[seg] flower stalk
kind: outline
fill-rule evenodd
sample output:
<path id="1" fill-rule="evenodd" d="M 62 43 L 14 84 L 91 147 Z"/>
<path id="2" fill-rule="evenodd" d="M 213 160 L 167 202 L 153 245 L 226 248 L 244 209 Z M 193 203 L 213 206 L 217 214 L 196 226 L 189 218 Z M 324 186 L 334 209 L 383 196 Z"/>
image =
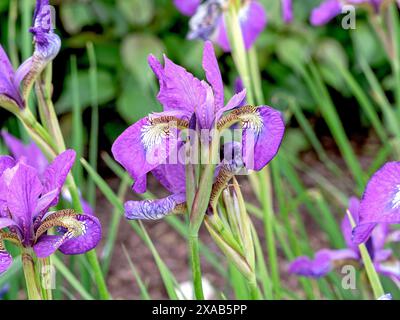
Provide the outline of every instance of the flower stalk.
<path id="1" fill-rule="evenodd" d="M 31 249 L 23 248 L 21 255 L 22 259 L 22 263 L 26 284 L 28 296 L 28 300 L 42 300 L 41 289 L 40 291 L 40 286 L 37 280 L 37 276 L 35 268 L 35 263 Z"/>

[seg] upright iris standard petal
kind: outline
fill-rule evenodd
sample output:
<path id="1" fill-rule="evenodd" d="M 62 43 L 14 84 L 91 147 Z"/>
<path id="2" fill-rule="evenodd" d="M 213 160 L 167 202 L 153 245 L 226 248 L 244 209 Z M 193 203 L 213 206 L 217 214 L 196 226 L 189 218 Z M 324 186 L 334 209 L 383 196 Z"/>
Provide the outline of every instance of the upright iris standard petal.
<path id="1" fill-rule="evenodd" d="M 64 184 L 67 177 L 74 163 L 76 155 L 76 152 L 72 150 L 66 150 L 66 151 L 57 156 L 54 160 L 46 169 L 44 173 L 43 178 L 44 193 L 47 193 L 56 190 L 60 193 L 61 189 Z M 49 206 L 53 206 L 57 204 L 59 199 L 58 195 Z"/>
<path id="2" fill-rule="evenodd" d="M 179 11 L 183 14 L 187 16 L 192 16 L 196 11 L 201 2 L 201 0 L 174 0 L 174 4 Z"/>
<path id="3" fill-rule="evenodd" d="M 207 81 L 211 85 L 213 90 L 216 108 L 218 110 L 224 106 L 224 88 L 221 74 L 215 54 L 215 52 L 212 44 L 210 41 L 206 41 L 204 45 L 203 57 L 203 61 L 202 65 L 205 72 Z"/>
<path id="4" fill-rule="evenodd" d="M 307 257 L 300 257 L 295 260 L 291 263 L 289 268 L 289 272 L 294 274 L 308 277 L 317 278 L 324 276 L 332 270 L 334 266 L 334 262 L 337 261 L 352 259 L 358 259 L 358 254 L 352 250 L 349 249 L 335 250 L 324 249 L 317 252 L 315 256 L 314 261 Z"/>
<path id="5" fill-rule="evenodd" d="M 132 220 L 136 219 L 155 220 L 160 219 L 164 217 L 169 214 L 176 212 L 179 206 L 185 203 L 186 197 L 184 193 L 178 193 L 180 194 L 175 194 L 162 199 L 153 200 L 137 201 L 129 201 L 125 203 L 125 215 L 127 219 Z"/>
<path id="6" fill-rule="evenodd" d="M 243 131 L 242 144 L 243 142 L 243 159 L 245 160 L 246 168 L 258 171 L 268 164 L 274 157 L 278 151 L 284 135 L 285 125 L 280 112 L 268 106 L 263 106 L 258 108 L 250 107 L 248 112 L 244 112 L 241 116 Z M 241 109 L 245 110 L 246 106 Z"/>
<path id="7" fill-rule="evenodd" d="M 182 67 L 174 63 L 165 56 L 164 57 L 165 66 L 162 69 L 161 64 L 156 62 L 154 57 L 150 56 L 149 59 L 149 63 L 160 82 L 160 90 L 157 97 L 159 101 L 164 107 L 164 111 L 175 110 L 180 110 L 186 113 L 188 117 L 205 101 L 207 93 L 200 81 Z"/>
<path id="8" fill-rule="evenodd" d="M 2 130 L 1 134 L 6 145 L 9 150 L 13 156 L 16 160 L 20 160 L 23 158 L 25 163 L 37 169 L 39 174 L 39 175 L 43 175 L 47 166 L 48 166 L 48 162 L 46 158 L 41 151 L 34 142 L 29 143 L 31 144 L 26 145 L 20 140 L 3 130 Z"/>
<path id="9" fill-rule="evenodd" d="M 39 196 L 41 195 L 43 188 L 38 176 L 37 171 L 33 168 L 22 163 L 19 163 L 12 178 L 8 187 L 7 202 L 7 206 L 12 216 L 12 218 L 17 224 L 22 231 L 22 243 L 29 243 L 33 238 L 32 216 L 36 208 Z"/>
<path id="10" fill-rule="evenodd" d="M 313 10 L 311 14 L 310 21 L 312 25 L 317 26 L 323 25 L 327 23 L 342 12 L 342 5 L 340 1 L 341 0 L 326 0 L 318 7 L 314 9 Z"/>
<path id="11" fill-rule="evenodd" d="M 353 231 L 353 241 L 358 244 L 366 241 L 377 223 L 400 223 L 400 162 L 389 162 L 376 172 L 371 178 L 368 183 L 362 198 L 359 213 L 359 223 Z"/>
<path id="12" fill-rule="evenodd" d="M 288 23 L 292 22 L 293 18 L 293 5 L 292 0 L 281 0 L 282 12 L 283 21 L 286 23 Z"/>

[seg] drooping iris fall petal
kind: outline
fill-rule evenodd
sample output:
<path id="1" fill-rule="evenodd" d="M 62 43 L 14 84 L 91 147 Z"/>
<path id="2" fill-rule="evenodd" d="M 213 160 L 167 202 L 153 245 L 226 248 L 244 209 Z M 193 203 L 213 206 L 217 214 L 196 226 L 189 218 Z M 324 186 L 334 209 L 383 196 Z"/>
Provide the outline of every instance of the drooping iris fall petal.
<path id="1" fill-rule="evenodd" d="M 242 117 L 243 129 L 243 135 L 242 139 L 243 147 L 243 158 L 248 169 L 259 171 L 265 166 L 274 158 L 278 151 L 284 135 L 285 125 L 281 113 L 273 108 L 267 106 L 264 106 L 251 109 L 253 110 Z"/>
<path id="2" fill-rule="evenodd" d="M 359 222 L 353 232 L 353 241 L 357 244 L 364 242 L 368 239 L 372 231 L 377 223 L 400 223 L 400 162 L 390 162 L 386 164 L 373 175 L 369 181 L 363 195 L 360 206 L 359 217 Z"/>
<path id="3" fill-rule="evenodd" d="M 317 26 L 323 25 L 327 23 L 342 12 L 342 5 L 340 1 L 341 0 L 326 0 L 318 7 L 314 9 L 313 10 L 311 14 L 310 21 L 312 25 Z"/>

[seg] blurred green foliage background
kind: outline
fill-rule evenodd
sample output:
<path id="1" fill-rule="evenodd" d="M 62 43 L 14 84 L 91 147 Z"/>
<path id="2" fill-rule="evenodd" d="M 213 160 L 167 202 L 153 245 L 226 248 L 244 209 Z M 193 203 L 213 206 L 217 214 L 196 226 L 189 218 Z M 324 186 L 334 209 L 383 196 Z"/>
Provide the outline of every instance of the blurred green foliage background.
<path id="1" fill-rule="evenodd" d="M 71 113 L 73 102 L 71 79 L 71 56 L 77 56 L 79 71 L 79 96 L 82 109 L 90 107 L 89 64 L 86 49 L 87 42 L 93 42 L 97 58 L 100 113 L 100 148 L 108 150 L 112 142 L 127 126 L 150 112 L 162 110 L 156 99 L 158 86 L 147 63 L 147 54 L 152 53 L 161 58 L 163 53 L 201 78 L 202 74 L 201 63 L 202 43 L 198 41 L 189 41 L 185 38 L 188 28 L 188 18 L 180 14 L 173 5 L 172 0 L 66 0 L 62 1 L 52 1 L 57 13 L 56 28 L 63 41 L 62 51 L 54 62 L 54 96 L 57 112 L 61 115 L 63 130 L 67 133 L 73 130 Z M 315 102 L 310 95 L 302 77 L 298 74 L 299 66 L 306 64 L 310 57 L 314 58 L 330 90 L 345 127 L 350 134 L 370 126 L 357 105 L 337 67 L 338 63 L 349 69 L 359 80 L 362 85 L 366 85 L 355 57 L 362 55 L 377 72 L 377 76 L 382 82 L 385 89 L 390 89 L 393 82 L 387 75 L 391 72 L 382 47 L 362 15 L 357 17 L 357 30 L 345 30 L 340 27 L 340 18 L 324 27 L 311 27 L 308 22 L 310 11 L 321 1 L 317 0 L 294 1 L 295 13 L 295 22 L 287 26 L 281 21 L 280 0 L 262 0 L 268 15 L 268 26 L 256 44 L 263 81 L 263 87 L 267 104 L 285 110 L 285 104 L 279 97 L 286 95 L 294 96 L 309 118 L 314 120 L 316 130 L 325 133 L 325 124 L 320 120 Z M 10 39 L 8 14 L 13 4 L 11 0 L 0 0 L 0 39 L 7 52 L 12 44 L 23 50 L 23 39 L 30 35 L 23 27 L 23 16 L 19 10 L 16 16 L 16 35 Z M 231 56 L 219 50 L 220 64 L 227 90 L 232 90 L 237 75 Z M 0 111 L 0 126 L 10 126 L 11 116 L 4 111 Z M 90 114 L 83 112 L 83 119 L 86 126 L 90 126 Z M 19 0 L 17 5 L 27 2 L 34 6 L 34 0 Z M 299 146 L 303 145 L 297 136 L 293 144 Z M 87 142 L 87 131 L 84 136 Z"/>

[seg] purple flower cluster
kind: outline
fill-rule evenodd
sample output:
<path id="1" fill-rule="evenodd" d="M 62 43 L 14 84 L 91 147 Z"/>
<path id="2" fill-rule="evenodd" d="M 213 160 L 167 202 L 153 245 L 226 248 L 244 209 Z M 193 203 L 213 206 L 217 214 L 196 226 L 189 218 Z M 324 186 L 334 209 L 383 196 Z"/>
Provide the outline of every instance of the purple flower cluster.
<path id="1" fill-rule="evenodd" d="M 230 51 L 230 46 L 225 24 L 224 13 L 228 5 L 228 0 L 206 0 L 202 2 L 199 0 L 174 0 L 174 4 L 181 13 L 191 17 L 189 24 L 190 30 L 188 34 L 188 39 L 194 39 L 211 40 L 219 45 L 225 51 Z M 242 0 L 239 12 L 239 20 L 246 49 L 249 49 L 257 39 L 261 32 L 265 29 L 267 22 L 267 15 L 262 5 L 257 0 Z M 282 12 L 284 23 L 289 23 L 293 20 L 292 0 L 282 0 Z"/>
<path id="2" fill-rule="evenodd" d="M 390 224 L 400 224 L 400 162 L 388 162 L 372 176 L 367 185 L 361 201 L 355 198 L 350 198 L 349 211 L 356 223 L 356 227 L 352 230 L 348 217 L 345 217 L 342 224 L 342 232 L 346 242 L 347 248 L 338 250 L 324 249 L 317 252 L 313 261 L 307 257 L 300 257 L 290 264 L 289 271 L 294 274 L 312 277 L 321 277 L 331 271 L 335 264 L 347 260 L 354 260 L 361 263 L 361 258 L 358 247 L 359 243 L 365 243 L 377 271 L 378 272 L 400 282 L 400 261 L 394 259 L 391 249 L 385 249 L 385 244 L 400 241 L 400 231 L 396 231 L 390 232 Z"/>
<path id="3" fill-rule="evenodd" d="M 245 89 L 235 95 L 225 104 L 223 82 L 213 47 L 211 42 L 207 41 L 204 46 L 203 61 L 203 67 L 207 81 L 201 81 L 188 72 L 182 67 L 175 64 L 164 55 L 164 66 L 153 56 L 149 56 L 149 62 L 150 66 L 159 80 L 160 88 L 157 98 L 164 108 L 163 112 L 149 115 L 135 123 L 119 136 L 112 147 L 114 158 L 128 171 L 135 181 L 133 188 L 135 192 L 146 192 L 146 176 L 150 171 L 172 195 L 161 200 L 141 201 L 131 201 L 126 203 L 125 208 L 127 219 L 158 219 L 178 209 L 180 205 L 185 204 L 185 172 L 184 161 L 180 161 L 175 156 L 185 143 L 180 136 L 180 132 L 194 128 L 207 132 L 206 142 L 214 128 L 222 121 L 229 122 L 223 119 L 237 119 L 242 125 L 242 156 L 248 169 L 260 170 L 274 157 L 278 150 L 284 134 L 284 122 L 279 112 L 267 106 L 252 107 L 248 106 L 240 107 L 246 96 Z"/>
<path id="4" fill-rule="evenodd" d="M 57 205 L 62 187 L 75 160 L 75 152 L 70 149 L 61 154 L 49 165 L 45 167 L 42 173 L 30 165 L 25 157 L 17 160 L 9 156 L 0 156 L 0 273 L 5 272 L 11 264 L 12 258 L 4 246 L 4 241 L 10 241 L 17 245 L 29 248 L 32 247 L 36 255 L 41 258 L 48 257 L 57 250 L 67 255 L 84 253 L 94 248 L 101 239 L 101 227 L 99 221 L 96 217 L 84 214 L 75 214 L 72 210 L 50 211 L 50 208 Z M 53 228 L 57 229 L 55 233 L 51 235 L 47 232 Z"/>

